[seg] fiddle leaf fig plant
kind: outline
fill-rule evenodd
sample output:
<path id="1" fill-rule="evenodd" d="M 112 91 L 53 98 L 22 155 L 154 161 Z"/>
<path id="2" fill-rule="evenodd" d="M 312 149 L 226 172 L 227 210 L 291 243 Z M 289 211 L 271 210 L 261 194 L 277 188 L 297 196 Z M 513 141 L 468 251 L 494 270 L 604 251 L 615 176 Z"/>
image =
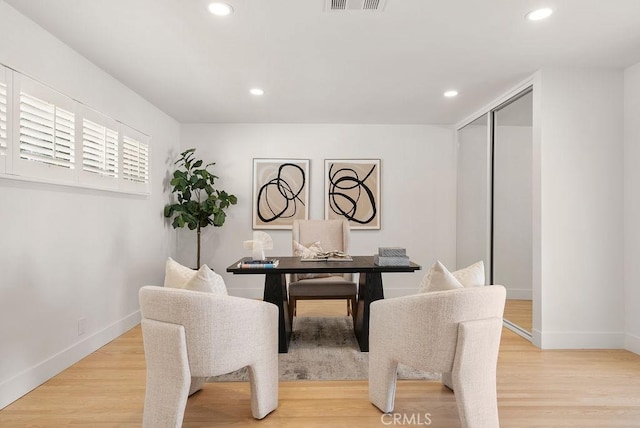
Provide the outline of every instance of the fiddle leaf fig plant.
<path id="1" fill-rule="evenodd" d="M 174 171 L 170 183 L 177 202 L 164 206 L 164 217 L 173 218 L 171 225 L 175 229 L 187 226 L 191 230 L 197 230 L 197 268 L 200 267 L 201 244 L 200 246 L 201 229 L 208 226 L 220 227 L 225 223 L 226 217 L 225 211 L 229 206 L 237 204 L 237 197 L 223 190 L 219 190 L 214 187 L 217 177 L 209 170 L 216 163 L 209 163 L 203 166 L 203 160 L 195 158 L 195 148 L 183 152 L 175 163 L 178 169 Z"/>

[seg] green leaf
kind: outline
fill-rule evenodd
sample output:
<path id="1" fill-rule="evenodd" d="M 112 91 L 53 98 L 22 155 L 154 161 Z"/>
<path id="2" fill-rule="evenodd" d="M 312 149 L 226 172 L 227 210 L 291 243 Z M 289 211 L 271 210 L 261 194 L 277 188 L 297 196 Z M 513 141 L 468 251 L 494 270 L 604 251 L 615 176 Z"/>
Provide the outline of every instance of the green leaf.
<path id="1" fill-rule="evenodd" d="M 221 227 L 224 223 L 226 219 L 226 215 L 225 215 L 224 211 L 219 211 L 219 212 L 215 214 L 213 221 L 214 226 L 219 227 Z"/>
<path id="2" fill-rule="evenodd" d="M 184 227 L 185 223 L 182 214 L 180 214 L 174 218 L 172 225 L 175 228 L 180 228 Z"/>

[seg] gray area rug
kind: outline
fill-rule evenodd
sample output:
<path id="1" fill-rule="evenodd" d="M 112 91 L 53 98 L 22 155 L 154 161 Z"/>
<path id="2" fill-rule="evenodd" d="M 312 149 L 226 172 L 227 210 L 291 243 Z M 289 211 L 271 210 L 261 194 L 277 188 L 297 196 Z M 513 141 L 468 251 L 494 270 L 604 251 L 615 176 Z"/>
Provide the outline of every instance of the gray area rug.
<path id="1" fill-rule="evenodd" d="M 351 317 L 295 317 L 292 335 L 288 354 L 279 354 L 279 377 L 280 381 L 303 380 L 368 380 L 368 352 L 360 352 L 353 330 L 353 322 Z M 421 372 L 400 364 L 398 372 L 398 379 L 424 379 L 433 380 L 441 378 L 439 374 Z M 248 374 L 246 367 L 235 372 L 220 376 L 210 378 L 209 381 L 248 381 Z"/>

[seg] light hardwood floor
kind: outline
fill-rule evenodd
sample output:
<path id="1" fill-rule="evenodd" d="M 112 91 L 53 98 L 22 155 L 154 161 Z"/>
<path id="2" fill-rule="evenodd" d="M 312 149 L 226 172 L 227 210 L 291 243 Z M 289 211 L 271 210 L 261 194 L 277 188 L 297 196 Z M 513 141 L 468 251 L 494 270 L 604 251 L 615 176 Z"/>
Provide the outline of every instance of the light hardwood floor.
<path id="1" fill-rule="evenodd" d="M 541 351 L 522 338 L 504 328 L 499 358 L 497 386 L 501 427 L 640 427 L 640 356 L 621 350 L 557 351 Z M 145 367 L 140 328 L 136 327 L 52 379 L 17 401 L 0 411 L 0 427 L 57 427 L 64 426 L 135 427 L 141 424 L 145 383 Z M 367 381 L 298 381 L 279 383 L 279 409 L 260 422 L 251 419 L 249 383 L 207 383 L 204 389 L 189 399 L 184 422 L 185 427 L 371 427 L 390 426 L 391 416 L 381 420 L 381 413 L 368 402 Z M 437 382 L 417 381 L 398 381 L 395 412 L 423 426 L 451 428 L 460 426 L 453 393 Z M 344 302 L 301 301 L 299 309 L 301 315 L 346 315 Z"/>
<path id="2" fill-rule="evenodd" d="M 508 299 L 506 301 L 504 313 L 504 319 L 508 320 L 530 333 L 532 332 L 532 300 L 518 300 Z"/>

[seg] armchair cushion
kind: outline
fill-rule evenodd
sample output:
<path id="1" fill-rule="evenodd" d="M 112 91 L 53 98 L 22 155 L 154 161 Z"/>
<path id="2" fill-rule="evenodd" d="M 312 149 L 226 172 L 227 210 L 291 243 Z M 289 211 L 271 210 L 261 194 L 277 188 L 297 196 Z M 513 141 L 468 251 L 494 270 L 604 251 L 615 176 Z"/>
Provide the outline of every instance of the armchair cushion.
<path id="1" fill-rule="evenodd" d="M 221 295 L 228 295 L 226 287 L 223 278 L 212 270 L 205 264 L 197 271 L 184 266 L 169 257 L 166 264 L 165 279 L 164 287 L 192 290 L 197 291 L 208 292 Z"/>
<path id="2" fill-rule="evenodd" d="M 190 280 L 194 277 L 197 271 L 182 265 L 170 257 L 167 260 L 165 267 L 165 277 L 164 286 L 172 288 L 181 288 Z"/>
<path id="3" fill-rule="evenodd" d="M 467 267 L 456 271 L 452 272 L 453 276 L 465 287 L 485 286 L 485 277 L 484 266 L 483 261 L 479 261 Z"/>
<path id="4" fill-rule="evenodd" d="M 485 282 L 484 266 L 482 261 L 477 262 L 465 268 L 450 273 L 445 266 L 438 260 L 423 278 L 419 287 L 419 292 L 423 292 L 444 291 L 467 287 L 483 286 Z"/>
<path id="5" fill-rule="evenodd" d="M 183 289 L 206 292 L 222 295 L 228 295 L 228 293 L 223 278 L 212 270 L 205 264 L 197 271 L 195 276 L 182 287 Z"/>

